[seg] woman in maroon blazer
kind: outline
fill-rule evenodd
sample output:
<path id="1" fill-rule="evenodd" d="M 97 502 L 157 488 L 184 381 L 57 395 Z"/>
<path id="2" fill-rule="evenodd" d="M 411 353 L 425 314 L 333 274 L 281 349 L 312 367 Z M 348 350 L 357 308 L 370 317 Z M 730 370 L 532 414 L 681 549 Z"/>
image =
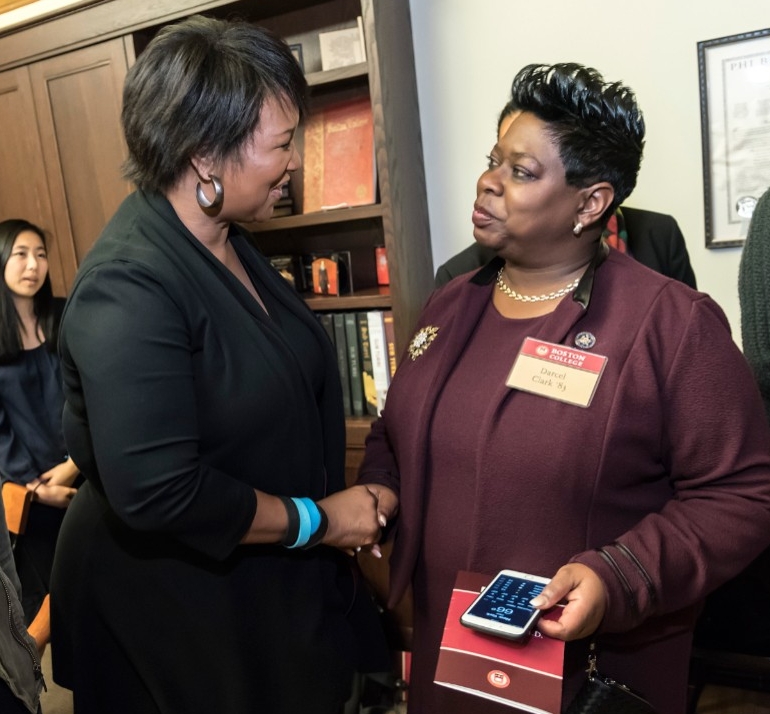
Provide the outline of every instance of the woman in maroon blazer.
<path id="1" fill-rule="evenodd" d="M 750 562 L 770 542 L 770 436 L 757 389 L 720 308 L 708 297 L 677 281 L 653 272 L 599 240 L 606 220 L 634 188 L 642 153 L 644 124 L 632 92 L 621 84 L 607 84 L 597 72 L 575 64 L 524 67 L 514 82 L 514 97 L 523 111 L 490 153 L 488 168 L 480 177 L 472 216 L 476 241 L 498 256 L 472 277 L 455 280 L 431 296 L 391 386 L 385 411 L 369 435 L 360 481 L 378 491 L 380 515 L 394 521 L 394 549 L 391 561 L 391 602 L 397 602 L 411 582 L 414 589 L 414 635 L 409 714 L 504 712 L 506 707 L 432 684 L 450 592 L 458 569 L 493 574 L 508 567 L 553 578 L 537 604 L 543 609 L 567 602 L 558 620 L 539 623 L 543 634 L 567 641 L 563 702 L 565 708 L 583 682 L 588 644 L 596 633 L 602 671 L 646 696 L 661 714 L 684 714 L 692 627 L 704 595 Z M 593 360 L 601 369 L 579 372 L 589 387 L 580 393 L 575 377 L 569 361 Z"/>

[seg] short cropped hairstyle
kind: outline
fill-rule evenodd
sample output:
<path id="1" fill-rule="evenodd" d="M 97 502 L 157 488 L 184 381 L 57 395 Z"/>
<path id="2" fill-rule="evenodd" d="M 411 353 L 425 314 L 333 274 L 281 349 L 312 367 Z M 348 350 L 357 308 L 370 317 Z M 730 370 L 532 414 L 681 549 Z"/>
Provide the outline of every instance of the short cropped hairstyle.
<path id="1" fill-rule="evenodd" d="M 568 184 L 579 187 L 586 187 L 598 181 L 607 181 L 613 186 L 615 194 L 613 202 L 603 216 L 608 217 L 630 194 L 635 186 L 643 152 L 645 129 L 643 117 L 632 90 L 619 82 L 607 83 L 599 72 L 576 63 L 564 63 L 551 65 L 527 65 L 513 79 L 510 106 L 533 114 L 548 124 L 548 130 L 558 145 Z"/>
<path id="2" fill-rule="evenodd" d="M 305 116 L 307 83 L 299 66 L 286 43 L 269 31 L 244 22 L 227 22 L 197 15 L 160 30 L 129 71 L 124 85 L 122 119 L 129 155 L 123 174 L 141 189 L 164 192 L 175 185 L 189 166 L 192 156 L 207 156 L 217 162 L 229 159 L 239 161 L 242 149 L 259 123 L 262 106 L 267 99 L 274 98 L 297 110 L 301 118 Z"/>
<path id="3" fill-rule="evenodd" d="M 497 133 L 499 134 L 503 121 L 511 114 L 516 111 L 519 111 L 519 107 L 515 103 L 513 99 L 509 99 L 509 100 L 498 115 L 497 124 Z"/>
<path id="4" fill-rule="evenodd" d="M 3 278 L 0 290 L 0 364 L 8 364 L 14 362 L 21 356 L 23 349 L 21 334 L 21 322 L 11 291 Z M 54 299 L 49 272 L 33 299 L 34 312 L 45 339 L 46 348 L 51 352 L 56 353 L 58 340 L 58 326 L 54 313 Z M 24 219 L 8 219 L 0 222 L 0 267 L 3 277 L 16 240 L 21 233 L 29 231 L 39 235 L 45 247 L 47 243 L 44 230 Z"/>

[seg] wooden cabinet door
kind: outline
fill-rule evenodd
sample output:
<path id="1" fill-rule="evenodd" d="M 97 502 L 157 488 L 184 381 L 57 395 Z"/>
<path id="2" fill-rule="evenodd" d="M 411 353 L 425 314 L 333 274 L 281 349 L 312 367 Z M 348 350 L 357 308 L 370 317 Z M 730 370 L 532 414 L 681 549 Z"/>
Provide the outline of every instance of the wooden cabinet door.
<path id="1" fill-rule="evenodd" d="M 27 220 L 37 225 L 47 233 L 50 273 L 54 291 L 57 295 L 64 295 L 65 286 L 59 254 L 59 244 L 54 229 L 53 216 L 40 137 L 37 128 L 37 120 L 28 68 L 23 67 L 0 73 L 0 168 L 3 178 L 0 193 L 0 220 L 19 218 Z"/>
<path id="2" fill-rule="evenodd" d="M 78 265 L 118 206 L 131 190 L 131 185 L 122 178 L 121 167 L 127 155 L 120 122 L 123 83 L 132 57 L 126 50 L 123 38 L 119 38 L 29 65 L 29 69 L 54 218 L 54 231 L 59 243 L 64 282 L 67 291 L 71 285 Z"/>

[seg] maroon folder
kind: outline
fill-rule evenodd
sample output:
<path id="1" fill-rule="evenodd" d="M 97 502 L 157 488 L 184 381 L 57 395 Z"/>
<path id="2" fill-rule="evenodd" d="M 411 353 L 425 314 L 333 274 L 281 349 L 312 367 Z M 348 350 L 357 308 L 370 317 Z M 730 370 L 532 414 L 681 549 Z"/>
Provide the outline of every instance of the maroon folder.
<path id="1" fill-rule="evenodd" d="M 564 642 L 543 636 L 537 631 L 523 643 L 515 642 L 469 629 L 460 623 L 460 617 L 479 593 L 491 580 L 491 576 L 459 571 L 449 606 L 434 683 L 510 706 L 514 710 L 539 714 L 559 714 L 561 707 L 564 650 Z M 551 611 L 543 616 L 558 620 L 559 611 Z"/>

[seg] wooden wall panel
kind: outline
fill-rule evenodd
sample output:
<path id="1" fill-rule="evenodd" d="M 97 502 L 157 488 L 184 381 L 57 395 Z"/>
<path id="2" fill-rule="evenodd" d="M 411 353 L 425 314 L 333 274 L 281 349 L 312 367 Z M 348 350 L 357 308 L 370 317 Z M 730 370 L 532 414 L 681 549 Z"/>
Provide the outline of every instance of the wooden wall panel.
<path id="1" fill-rule="evenodd" d="M 57 233 L 62 237 L 62 262 L 67 288 L 71 283 L 78 265 L 120 203 L 131 190 L 130 184 L 122 179 L 121 166 L 127 155 L 120 125 L 122 88 L 127 69 L 127 63 L 122 40 L 117 39 L 33 64 L 30 71 Z M 64 245 L 64 236 L 69 236 L 69 245 Z"/>
<path id="2" fill-rule="evenodd" d="M 17 68 L 0 74 L 0 168 L 3 178 L 0 194 L 0 221 L 12 218 L 23 218 L 41 227 L 48 235 L 49 268 L 54 291 L 58 295 L 65 295 L 65 282 L 60 259 L 59 238 L 55 230 L 42 150 L 37 125 L 36 114 L 28 68 Z"/>

